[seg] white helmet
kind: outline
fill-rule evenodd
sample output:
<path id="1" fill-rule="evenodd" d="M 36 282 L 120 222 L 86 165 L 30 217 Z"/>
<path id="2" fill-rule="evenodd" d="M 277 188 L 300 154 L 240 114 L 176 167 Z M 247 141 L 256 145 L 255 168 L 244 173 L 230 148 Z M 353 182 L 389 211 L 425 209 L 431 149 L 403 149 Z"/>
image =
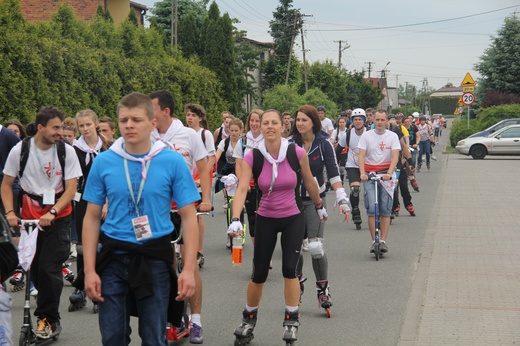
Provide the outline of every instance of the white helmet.
<path id="1" fill-rule="evenodd" d="M 351 122 L 356 117 L 360 117 L 364 120 L 362 121 L 366 121 L 366 115 L 365 110 L 364 110 L 361 108 L 357 108 L 353 110 L 351 116 Z"/>
<path id="2" fill-rule="evenodd" d="M 412 114 L 414 118 L 420 117 L 418 116 L 420 115 L 419 112 L 413 112 Z"/>

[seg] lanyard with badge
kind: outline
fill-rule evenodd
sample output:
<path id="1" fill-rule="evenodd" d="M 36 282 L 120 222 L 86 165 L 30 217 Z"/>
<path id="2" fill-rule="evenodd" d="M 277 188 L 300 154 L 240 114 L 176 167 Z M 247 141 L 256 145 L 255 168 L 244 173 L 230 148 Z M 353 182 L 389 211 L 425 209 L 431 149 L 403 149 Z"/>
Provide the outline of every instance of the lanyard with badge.
<path id="1" fill-rule="evenodd" d="M 55 143 L 53 146 L 53 153 L 52 155 L 53 159 L 52 164 L 49 168 L 48 174 L 45 170 L 40 157 L 39 151 L 36 145 L 34 145 L 35 149 L 36 156 L 39 164 L 40 169 L 49 182 L 49 187 L 43 191 L 43 199 L 42 203 L 45 205 L 55 205 L 55 189 L 52 188 L 53 170 L 55 171 L 56 147 Z M 62 188 L 65 189 L 65 187 Z"/>
<path id="2" fill-rule="evenodd" d="M 141 176 L 141 181 L 139 187 L 137 198 L 136 198 L 133 190 L 128 167 L 128 160 L 124 158 L 124 163 L 125 173 L 129 191 L 134 204 L 135 210 L 137 217 L 132 219 L 132 224 L 136 240 L 140 241 L 149 238 L 153 236 L 149 220 L 147 215 L 140 216 L 138 205 L 141 198 L 144 187 L 145 180 Z M 146 170 L 148 171 L 151 161 L 146 162 Z"/>

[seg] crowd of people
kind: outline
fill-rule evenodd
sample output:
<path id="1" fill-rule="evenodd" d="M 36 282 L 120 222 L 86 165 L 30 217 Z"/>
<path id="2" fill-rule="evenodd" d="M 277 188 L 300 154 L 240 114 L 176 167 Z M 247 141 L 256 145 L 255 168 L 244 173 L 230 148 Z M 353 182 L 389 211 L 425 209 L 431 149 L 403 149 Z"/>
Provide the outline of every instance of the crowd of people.
<path id="1" fill-rule="evenodd" d="M 421 171 L 424 155 L 428 171 L 442 123 L 436 118 L 432 123 L 422 114 L 389 114 L 383 109 L 354 109 L 343 112 L 335 119 L 327 118 L 325 106 L 303 105 L 293 112 L 252 109 L 244 122 L 229 112 L 222 112 L 222 125 L 214 132 L 209 131 L 205 108 L 198 104 L 185 104 L 186 125 L 174 116 L 175 100 L 169 91 L 161 90 L 148 95 L 133 93 L 121 98 L 117 108 L 117 124 L 109 117 L 100 117 L 90 109 L 81 110 L 71 119 L 56 107 L 42 107 L 36 115 L 35 122 L 26 127 L 15 118 L 0 126 L 1 211 L 9 225 L 16 231 L 20 219 L 38 219 L 39 223 L 35 255 L 31 268 L 32 283 L 38 295 L 35 334 L 38 339 L 49 339 L 61 332 L 59 306 L 63 288 L 62 265 L 70 256 L 76 257 L 78 274 L 69 298 L 72 312 L 85 306 L 88 296 L 98 312 L 103 345 L 127 345 L 130 339 L 129 316 L 139 316 L 139 333 L 144 345 L 167 345 L 167 324 L 183 329 L 182 302 L 189 302 L 191 312 L 190 343 L 202 344 L 204 339 L 201 319 L 203 282 L 200 270 L 204 264 L 204 220 L 195 213 L 213 210 L 212 193 L 226 193 L 223 182 L 231 174 L 238 176 L 228 231 L 229 237 L 242 236 L 246 214 L 250 237 L 254 248 L 252 272 L 241 322 L 234 332 L 238 345 L 252 341 L 264 285 L 272 265 L 271 258 L 280 232 L 285 303 L 283 323 L 283 340 L 296 341 L 299 324 L 299 307 L 306 279 L 303 274 L 303 252 L 310 252 L 318 302 L 329 314 L 332 301 L 324 239 L 327 213 L 326 196 L 329 190 L 335 193 L 335 206 L 346 223 L 352 218 L 358 230 L 362 225 L 361 196 L 365 207 L 374 252 L 375 215 L 373 206 L 378 198 L 381 234 L 381 252 L 388 252 L 387 242 L 391 219 L 399 215 L 401 194 L 405 210 L 416 216 L 408 184 L 419 191 L 415 173 Z M 175 272 L 174 253 L 171 240 L 181 235 L 182 273 Z M 371 173 L 380 175 L 382 187 L 376 197 Z M 8 301 L 5 286 L 0 289 L 0 304 Z M 0 272 L 2 283 L 13 272 Z M 5 338 L 11 340 L 11 326 Z M 3 314 L 0 323 L 10 320 Z M 20 234 L 14 232 L 16 243 Z"/>

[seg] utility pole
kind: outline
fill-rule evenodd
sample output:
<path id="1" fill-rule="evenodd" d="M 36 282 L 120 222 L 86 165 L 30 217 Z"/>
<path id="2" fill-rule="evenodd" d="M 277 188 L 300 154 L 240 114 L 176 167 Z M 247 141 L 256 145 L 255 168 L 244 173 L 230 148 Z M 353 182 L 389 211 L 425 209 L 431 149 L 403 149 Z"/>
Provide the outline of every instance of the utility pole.
<path id="1" fill-rule="evenodd" d="M 368 64 L 368 79 L 372 78 L 371 77 L 372 65 L 376 63 L 374 62 L 365 62 L 365 64 Z"/>
<path id="2" fill-rule="evenodd" d="M 171 47 L 173 48 L 174 44 L 176 47 L 178 43 L 177 26 L 178 28 L 178 7 L 177 0 L 172 0 L 172 7 L 171 28 Z"/>
<path id="3" fill-rule="evenodd" d="M 339 41 L 334 41 L 335 43 L 337 42 L 339 45 L 339 50 L 338 65 L 338 69 L 340 69 L 341 68 L 342 52 L 347 49 L 351 47 L 350 46 L 346 41 L 339 40 Z M 345 46 L 343 47 L 342 48 L 342 43 L 345 43 Z"/>
<path id="4" fill-rule="evenodd" d="M 301 15 L 298 13 L 296 13 L 294 21 L 293 33 L 292 34 L 290 50 L 288 60 L 288 65 L 286 74 L 285 85 L 288 85 L 290 71 L 291 65 L 293 48 L 295 35 L 296 33 L 297 25 L 300 19 Z"/>
<path id="5" fill-rule="evenodd" d="M 300 18 L 302 21 L 300 26 L 302 43 L 303 62 L 304 68 L 304 76 L 305 90 L 307 93 L 308 89 L 308 84 L 307 71 L 306 56 L 306 52 L 304 42 L 303 22 L 302 16 L 303 17 L 308 15 L 306 15 L 302 14 Z"/>
<path id="6" fill-rule="evenodd" d="M 423 78 L 425 79 L 422 82 L 422 97 L 423 95 L 422 102 L 423 106 L 422 108 L 423 114 L 428 114 L 430 113 L 429 106 L 429 102 L 426 98 L 426 95 L 428 91 L 428 83 L 427 78 Z"/>

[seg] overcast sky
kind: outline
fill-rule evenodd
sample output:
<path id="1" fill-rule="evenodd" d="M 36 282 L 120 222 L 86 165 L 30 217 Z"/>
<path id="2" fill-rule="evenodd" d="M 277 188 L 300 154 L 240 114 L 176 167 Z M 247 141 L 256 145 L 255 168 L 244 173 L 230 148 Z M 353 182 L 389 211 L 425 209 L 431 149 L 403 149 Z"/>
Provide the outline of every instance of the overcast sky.
<path id="1" fill-rule="evenodd" d="M 490 44 L 492 38 L 503 25 L 505 17 L 520 9 L 520 0 L 444 0 L 428 1 L 406 0 L 375 0 L 367 1 L 345 0 L 294 0 L 293 6 L 309 17 L 304 18 L 304 39 L 308 62 L 331 60 L 338 63 L 340 40 L 351 46 L 342 53 L 342 66 L 349 70 L 368 71 L 368 62 L 374 63 L 371 77 L 380 76 L 381 70 L 386 67 L 390 85 L 410 83 L 421 89 L 426 78 L 429 87 L 439 88 L 449 82 L 459 86 L 468 71 L 476 81 L 480 75 L 472 68 Z M 265 42 L 273 41 L 268 31 L 273 12 L 279 4 L 279 0 L 216 0 L 222 13 L 228 12 L 231 17 L 239 20 L 238 28 L 247 31 L 249 39 Z M 295 52 L 302 59 L 301 37 L 297 37 Z M 134 0 L 151 8 L 157 0 Z"/>

